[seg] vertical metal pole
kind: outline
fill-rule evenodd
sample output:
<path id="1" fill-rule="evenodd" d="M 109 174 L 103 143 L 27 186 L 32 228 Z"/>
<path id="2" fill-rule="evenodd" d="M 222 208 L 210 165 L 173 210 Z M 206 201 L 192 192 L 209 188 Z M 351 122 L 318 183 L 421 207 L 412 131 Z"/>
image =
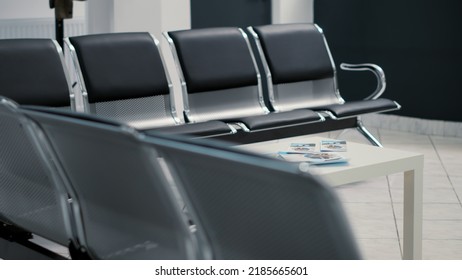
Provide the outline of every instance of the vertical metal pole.
<path id="1" fill-rule="evenodd" d="M 63 48 L 64 27 L 64 20 L 59 18 L 55 17 L 55 38 L 61 47 Z"/>

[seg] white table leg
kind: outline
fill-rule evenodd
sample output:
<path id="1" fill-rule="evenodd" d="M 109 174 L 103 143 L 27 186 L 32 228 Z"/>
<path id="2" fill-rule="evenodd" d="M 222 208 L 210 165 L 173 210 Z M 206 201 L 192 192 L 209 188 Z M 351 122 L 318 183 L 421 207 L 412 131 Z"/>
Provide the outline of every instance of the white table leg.
<path id="1" fill-rule="evenodd" d="M 404 203 L 403 250 L 403 259 L 409 260 L 410 259 L 422 259 L 422 217 L 423 207 L 422 203 L 423 195 L 423 162 L 416 169 L 404 172 Z"/>

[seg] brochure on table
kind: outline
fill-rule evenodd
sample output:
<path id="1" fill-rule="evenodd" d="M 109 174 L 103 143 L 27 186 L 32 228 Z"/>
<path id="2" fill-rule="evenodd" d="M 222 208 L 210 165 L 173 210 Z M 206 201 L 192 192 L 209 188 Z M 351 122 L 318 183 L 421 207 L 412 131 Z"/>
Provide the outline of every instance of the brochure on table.
<path id="1" fill-rule="evenodd" d="M 323 164 L 344 163 L 348 162 L 348 159 L 341 153 L 347 151 L 347 142 L 344 140 L 322 140 L 319 144 L 319 149 L 316 143 L 291 143 L 286 151 L 278 151 L 274 156 L 280 159 L 291 162 L 306 162 L 317 165 Z"/>

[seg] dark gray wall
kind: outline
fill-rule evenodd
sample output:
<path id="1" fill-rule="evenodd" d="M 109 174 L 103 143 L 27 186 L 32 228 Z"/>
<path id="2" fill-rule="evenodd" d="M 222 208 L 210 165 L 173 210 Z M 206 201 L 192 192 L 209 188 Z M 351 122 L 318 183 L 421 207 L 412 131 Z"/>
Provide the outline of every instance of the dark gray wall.
<path id="1" fill-rule="evenodd" d="M 191 0 L 191 24 L 192 28 L 216 27 L 223 26 L 236 26 L 245 28 L 250 25 L 256 25 L 271 24 L 271 0 Z"/>
<path id="2" fill-rule="evenodd" d="M 460 80 L 462 63 L 462 0 L 445 0 L 441 1 L 425 0 L 314 0 L 314 19 L 323 29 L 326 35 L 337 66 L 342 62 L 360 63 L 369 62 L 379 64 L 385 71 L 387 79 L 387 89 L 384 96 L 396 100 L 403 105 L 403 109 L 393 114 L 430 119 L 462 121 L 461 105 L 462 101 L 462 89 Z M 271 23 L 271 0 L 191 0 L 192 28 L 223 26 L 241 26 L 258 25 Z M 371 74 L 339 70 L 339 83 L 342 95 L 348 100 L 361 99 L 375 89 L 375 79 Z"/>
<path id="3" fill-rule="evenodd" d="M 462 112 L 461 108 L 462 98 L 461 76 L 462 56 L 462 0 L 446 0 L 440 1 L 424 0 L 319 0 L 314 3 L 314 18 L 324 31 L 337 64 L 344 62 L 358 63 L 365 62 L 373 62 L 382 66 L 386 74 L 388 84 L 384 97 L 395 99 L 403 105 L 403 109 L 396 113 L 401 115 L 431 119 L 462 121 Z M 348 99 L 359 99 L 374 88 L 374 79 L 365 74 L 347 73 L 339 69 L 339 84 L 342 96 Z"/>

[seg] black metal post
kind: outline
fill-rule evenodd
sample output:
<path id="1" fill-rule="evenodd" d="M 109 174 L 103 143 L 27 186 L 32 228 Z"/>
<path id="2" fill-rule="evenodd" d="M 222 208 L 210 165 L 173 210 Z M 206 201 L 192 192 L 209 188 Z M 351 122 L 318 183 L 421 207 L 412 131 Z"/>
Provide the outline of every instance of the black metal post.
<path id="1" fill-rule="evenodd" d="M 62 47 L 63 47 L 64 29 L 64 21 L 63 19 L 55 18 L 55 37 L 57 41 L 60 45 Z"/>
<path id="2" fill-rule="evenodd" d="M 73 0 L 50 0 L 49 5 L 51 9 L 55 9 L 55 38 L 58 43 L 63 47 L 64 30 L 64 19 L 68 19 L 72 18 L 73 14 Z"/>

